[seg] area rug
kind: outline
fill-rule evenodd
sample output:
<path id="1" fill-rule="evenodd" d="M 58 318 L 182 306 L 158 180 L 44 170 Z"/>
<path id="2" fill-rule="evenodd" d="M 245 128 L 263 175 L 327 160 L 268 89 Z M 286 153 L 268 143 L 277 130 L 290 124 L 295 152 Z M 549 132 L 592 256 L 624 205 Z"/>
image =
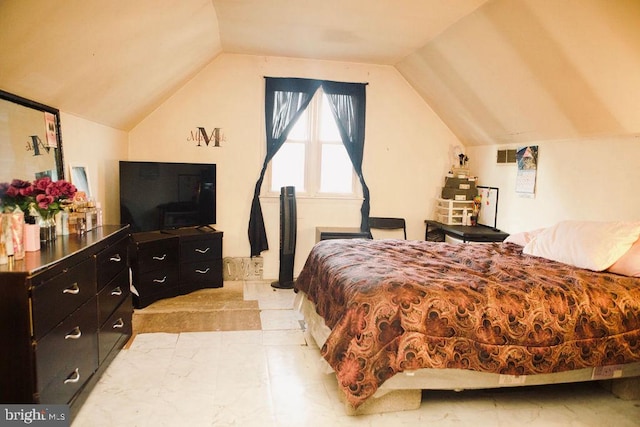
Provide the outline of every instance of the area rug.
<path id="1" fill-rule="evenodd" d="M 204 289 L 193 292 L 189 294 L 160 300 L 142 309 L 135 309 L 132 322 L 133 331 L 134 335 L 138 333 L 163 332 L 172 333 L 188 332 L 217 331 L 261 330 L 260 311 L 257 300 L 243 300 L 243 281 L 233 281 L 224 283 L 223 288 Z"/>

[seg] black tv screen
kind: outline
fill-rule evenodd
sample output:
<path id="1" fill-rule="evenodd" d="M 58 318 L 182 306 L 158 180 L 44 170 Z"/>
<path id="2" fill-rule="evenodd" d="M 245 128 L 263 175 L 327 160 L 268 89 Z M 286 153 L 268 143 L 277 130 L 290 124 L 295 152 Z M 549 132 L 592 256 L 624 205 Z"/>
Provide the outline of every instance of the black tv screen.
<path id="1" fill-rule="evenodd" d="M 216 223 L 216 164 L 154 162 L 132 161 L 120 161 L 119 166 L 120 192 L 120 220 L 122 224 L 130 224 L 132 232 L 152 231 L 194 226 L 210 226 Z"/>

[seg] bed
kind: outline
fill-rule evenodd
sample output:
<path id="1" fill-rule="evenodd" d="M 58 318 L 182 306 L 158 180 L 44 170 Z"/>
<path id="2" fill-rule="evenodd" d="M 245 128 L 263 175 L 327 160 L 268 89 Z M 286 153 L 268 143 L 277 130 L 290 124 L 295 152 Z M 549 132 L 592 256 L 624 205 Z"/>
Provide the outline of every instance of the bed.
<path id="1" fill-rule="evenodd" d="M 628 275 L 612 272 L 613 266 L 628 254 L 640 252 L 640 223 L 633 223 L 616 234 L 610 226 L 599 232 L 576 223 L 562 224 L 578 231 L 572 234 L 554 227 L 542 230 L 522 244 L 515 239 L 502 243 L 474 245 L 398 240 L 325 240 L 315 245 L 295 283 L 296 305 L 306 320 L 308 332 L 316 342 L 324 359 L 335 374 L 349 414 L 416 408 L 420 406 L 421 389 L 453 389 L 487 388 L 636 377 L 640 377 L 640 276 L 639 270 Z M 569 249 L 563 247 L 561 256 L 541 255 L 554 242 L 571 240 Z M 640 398 L 640 382 L 624 383 L 630 398 Z M 596 255 L 583 253 L 596 241 Z M 640 263 L 635 259 L 627 265 L 640 269 Z M 607 239 L 616 241 L 614 246 L 603 244 Z M 576 259 L 565 260 L 566 251 Z"/>

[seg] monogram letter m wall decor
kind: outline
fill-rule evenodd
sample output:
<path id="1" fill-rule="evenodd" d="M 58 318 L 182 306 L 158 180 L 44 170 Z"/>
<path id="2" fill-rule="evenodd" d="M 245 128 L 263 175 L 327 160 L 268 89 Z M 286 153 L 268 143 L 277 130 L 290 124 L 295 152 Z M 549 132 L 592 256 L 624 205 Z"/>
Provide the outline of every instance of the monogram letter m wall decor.
<path id="1" fill-rule="evenodd" d="M 208 147 L 211 143 L 213 147 L 220 147 L 220 142 L 224 140 L 224 136 L 221 131 L 221 128 L 214 128 L 212 132 L 209 134 L 204 127 L 198 127 L 196 131 L 191 131 L 187 141 L 196 141 L 198 147 L 201 147 L 203 142 Z"/>

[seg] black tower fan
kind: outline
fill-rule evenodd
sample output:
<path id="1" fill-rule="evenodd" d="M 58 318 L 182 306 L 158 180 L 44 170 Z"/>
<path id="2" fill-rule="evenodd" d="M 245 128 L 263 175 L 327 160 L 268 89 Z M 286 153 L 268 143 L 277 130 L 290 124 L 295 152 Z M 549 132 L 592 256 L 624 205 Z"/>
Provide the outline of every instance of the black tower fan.
<path id="1" fill-rule="evenodd" d="M 281 187 L 280 202 L 280 250 L 279 254 L 280 260 L 279 273 L 279 277 L 278 281 L 272 282 L 271 286 L 275 288 L 286 289 L 293 289 L 293 277 L 294 261 L 296 242 L 296 231 L 297 227 L 296 216 L 296 208 L 295 187 L 291 186 Z"/>

